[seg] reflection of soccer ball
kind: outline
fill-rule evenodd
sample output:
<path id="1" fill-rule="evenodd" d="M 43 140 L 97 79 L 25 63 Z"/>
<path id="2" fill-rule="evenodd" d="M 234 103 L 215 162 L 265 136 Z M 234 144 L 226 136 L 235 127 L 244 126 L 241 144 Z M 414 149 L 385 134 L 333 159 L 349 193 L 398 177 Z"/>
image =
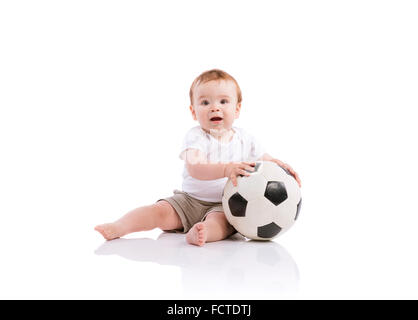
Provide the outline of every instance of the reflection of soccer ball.
<path id="1" fill-rule="evenodd" d="M 246 237 L 257 240 L 269 240 L 285 232 L 293 225 L 299 214 L 301 203 L 301 193 L 297 182 L 287 171 L 276 164 L 269 161 L 256 162 L 255 171 L 248 177 L 243 176 L 237 178 L 237 187 L 234 187 L 230 179 L 228 180 L 223 193 L 222 201 L 225 214 L 230 224 L 240 233 Z"/>

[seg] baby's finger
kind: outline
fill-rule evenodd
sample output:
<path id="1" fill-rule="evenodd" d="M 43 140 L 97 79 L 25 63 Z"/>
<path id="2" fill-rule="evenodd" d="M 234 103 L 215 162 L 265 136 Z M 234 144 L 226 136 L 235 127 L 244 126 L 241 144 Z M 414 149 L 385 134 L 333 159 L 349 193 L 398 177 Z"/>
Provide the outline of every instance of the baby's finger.
<path id="1" fill-rule="evenodd" d="M 245 167 L 244 165 L 244 170 L 246 170 L 248 172 L 253 172 L 255 169 L 253 166 L 247 165 Z"/>
<path id="2" fill-rule="evenodd" d="M 301 181 L 297 173 L 295 173 L 295 178 L 299 185 L 300 188 L 301 186 Z"/>
<path id="3" fill-rule="evenodd" d="M 287 164 L 284 164 L 282 167 L 288 171 L 295 179 L 298 182 L 299 186 L 300 188 L 301 186 L 301 181 L 298 175 L 294 170 L 292 167 Z"/>
<path id="4" fill-rule="evenodd" d="M 246 165 L 254 167 L 256 164 L 255 162 L 241 162 L 245 165 Z"/>
<path id="5" fill-rule="evenodd" d="M 238 169 L 238 174 L 245 176 L 250 176 L 250 173 L 247 171 L 242 169 Z"/>
<path id="6" fill-rule="evenodd" d="M 296 172 L 294 170 L 290 165 L 286 164 L 285 163 L 285 167 L 291 172 Z"/>
<path id="7" fill-rule="evenodd" d="M 300 188 L 301 186 L 301 181 L 297 173 L 293 170 L 289 170 L 289 171 L 298 183 L 299 185 Z"/>
<path id="8" fill-rule="evenodd" d="M 296 173 L 291 167 L 288 166 L 284 168 L 292 174 L 292 175 L 296 175 Z"/>
<path id="9" fill-rule="evenodd" d="M 235 188 L 237 185 L 237 181 L 236 176 L 232 175 L 231 178 L 232 183 Z"/>
<path id="10" fill-rule="evenodd" d="M 286 166 L 285 165 L 285 163 L 277 159 L 272 160 L 273 162 L 282 167 Z"/>

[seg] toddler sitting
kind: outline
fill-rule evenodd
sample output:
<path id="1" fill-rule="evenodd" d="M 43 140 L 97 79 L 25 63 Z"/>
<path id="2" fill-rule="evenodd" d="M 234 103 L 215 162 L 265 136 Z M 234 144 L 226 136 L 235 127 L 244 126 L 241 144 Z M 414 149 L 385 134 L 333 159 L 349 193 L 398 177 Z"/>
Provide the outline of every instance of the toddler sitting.
<path id="1" fill-rule="evenodd" d="M 144 231 L 159 228 L 165 231 L 172 231 L 186 233 L 186 239 L 188 243 L 201 246 L 208 242 L 223 240 L 236 231 L 228 222 L 223 211 L 221 199 L 226 180 L 230 179 L 235 186 L 239 175 L 248 176 L 254 170 L 255 160 L 272 161 L 289 171 L 295 178 L 300 186 L 300 180 L 297 173 L 287 164 L 266 154 L 259 142 L 251 135 L 240 128 L 233 126 L 234 121 L 240 116 L 242 98 L 240 87 L 235 79 L 223 70 L 213 69 L 203 73 L 195 79 L 190 88 L 190 109 L 193 119 L 198 121 L 199 125 L 189 130 L 184 139 L 180 157 L 184 162 L 182 190 L 174 190 L 173 196 L 160 199 L 154 204 L 140 207 L 127 213 L 115 222 L 98 225 L 94 229 L 102 234 L 105 239 L 110 240 L 121 237 L 132 232 Z"/>

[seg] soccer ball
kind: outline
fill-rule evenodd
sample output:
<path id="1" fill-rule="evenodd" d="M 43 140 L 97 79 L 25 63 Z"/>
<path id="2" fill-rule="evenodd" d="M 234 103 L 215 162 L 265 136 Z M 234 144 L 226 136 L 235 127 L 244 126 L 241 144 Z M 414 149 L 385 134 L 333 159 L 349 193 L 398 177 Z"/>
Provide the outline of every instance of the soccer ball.
<path id="1" fill-rule="evenodd" d="M 298 217 L 301 206 L 301 193 L 298 184 L 292 175 L 286 170 L 271 161 L 258 161 L 255 166 L 255 170 L 251 172 L 249 177 L 241 176 L 237 178 L 237 185 L 235 188 L 229 179 L 225 186 L 222 197 L 222 203 L 226 217 L 229 222 L 239 233 L 248 238 L 256 240 L 269 240 L 277 236 L 282 234 L 292 226 Z"/>

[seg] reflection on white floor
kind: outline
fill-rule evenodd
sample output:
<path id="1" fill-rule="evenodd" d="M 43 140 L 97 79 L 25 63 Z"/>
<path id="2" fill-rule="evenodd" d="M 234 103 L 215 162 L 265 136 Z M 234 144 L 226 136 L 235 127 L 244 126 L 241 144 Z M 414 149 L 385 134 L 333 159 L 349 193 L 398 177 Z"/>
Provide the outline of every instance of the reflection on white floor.
<path id="1" fill-rule="evenodd" d="M 207 244 L 203 247 L 198 247 L 187 244 L 183 234 L 167 233 L 162 233 L 156 240 L 147 238 L 127 239 L 118 239 L 106 242 L 94 252 L 98 255 L 118 255 L 124 258 L 140 262 L 152 262 L 164 265 L 176 266 L 181 267 L 183 291 L 186 298 L 204 298 L 206 294 L 212 297 L 215 292 L 219 298 L 228 297 L 232 299 L 246 297 L 255 298 L 269 298 L 274 299 L 284 294 L 292 294 L 297 291 L 299 280 L 299 272 L 296 264 L 288 252 L 278 243 L 271 241 L 264 242 L 254 241 L 248 241 L 243 237 L 237 234 L 226 240 Z"/>

